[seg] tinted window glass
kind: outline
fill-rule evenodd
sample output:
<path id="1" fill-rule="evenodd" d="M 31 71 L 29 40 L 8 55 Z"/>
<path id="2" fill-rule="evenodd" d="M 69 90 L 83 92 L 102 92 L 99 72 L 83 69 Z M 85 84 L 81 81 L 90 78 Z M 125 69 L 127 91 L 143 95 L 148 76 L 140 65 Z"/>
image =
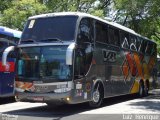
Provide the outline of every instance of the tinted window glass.
<path id="1" fill-rule="evenodd" d="M 93 34 L 92 29 L 93 31 L 93 26 L 90 26 L 93 24 L 90 23 L 90 19 L 84 18 L 86 19 L 82 19 L 79 26 L 78 35 L 78 39 L 77 37 L 78 42 L 89 42 L 93 41 L 93 35 L 92 37 Z"/>
<path id="2" fill-rule="evenodd" d="M 121 31 L 121 47 L 123 48 L 130 49 L 129 36 L 129 34 L 125 32 Z"/>
<path id="3" fill-rule="evenodd" d="M 108 43 L 108 39 L 107 34 L 108 30 L 108 26 L 102 23 L 98 22 L 96 22 L 96 41 L 104 43 Z"/>
<path id="4" fill-rule="evenodd" d="M 55 39 L 59 39 L 65 41 L 70 41 L 74 39 L 75 30 L 77 18 L 76 16 L 58 16 L 60 17 L 55 17 L 41 18 L 37 19 L 29 20 L 26 26 L 22 35 L 21 41 L 31 40 L 38 41 L 42 40 Z"/>
<path id="5" fill-rule="evenodd" d="M 66 66 L 66 52 L 67 46 L 45 46 L 43 47 L 29 47 L 20 49 L 20 54 L 18 60 L 18 75 L 22 77 L 31 78 L 36 78 L 36 80 L 41 80 L 57 81 L 66 80 L 70 79 L 71 75 L 70 72 L 70 68 L 67 64 Z M 37 78 L 41 78 L 42 79 L 37 79 Z M 27 79 L 30 80 L 32 79 Z"/>
<path id="6" fill-rule="evenodd" d="M 150 55 L 151 55 L 154 48 L 154 44 L 148 41 L 147 48 L 146 49 L 146 53 Z"/>
<path id="7" fill-rule="evenodd" d="M 0 36 L 0 56 L 2 56 L 2 52 L 9 46 L 13 46 L 16 45 L 15 41 L 11 40 L 12 39 L 9 39 L 13 37 L 2 36 L 4 37 Z"/>
<path id="8" fill-rule="evenodd" d="M 140 51 L 142 41 L 139 36 L 138 38 L 137 36 L 136 48 L 137 46 L 137 51 Z"/>
<path id="9" fill-rule="evenodd" d="M 142 40 L 142 42 L 140 50 L 141 53 L 145 54 L 145 53 L 147 46 L 147 41 L 145 39 L 141 38 Z"/>
<path id="10" fill-rule="evenodd" d="M 120 39 L 119 41 L 119 30 L 111 27 L 109 27 L 109 35 L 108 33 L 109 39 L 109 44 L 110 44 L 114 45 L 119 46 L 120 41 L 119 43 Z"/>
<path id="11" fill-rule="evenodd" d="M 137 40 L 136 36 L 132 35 L 130 35 L 130 49 L 134 51 L 137 51 Z"/>

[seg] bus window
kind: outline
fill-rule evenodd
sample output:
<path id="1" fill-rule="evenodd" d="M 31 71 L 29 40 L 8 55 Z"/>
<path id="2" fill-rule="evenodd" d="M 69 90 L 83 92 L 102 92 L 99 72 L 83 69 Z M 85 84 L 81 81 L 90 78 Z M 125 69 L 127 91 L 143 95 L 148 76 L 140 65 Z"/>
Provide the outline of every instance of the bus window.
<path id="1" fill-rule="evenodd" d="M 153 47 L 153 43 L 149 42 L 148 42 L 146 50 L 146 54 L 151 55 Z"/>
<path id="2" fill-rule="evenodd" d="M 80 78 L 84 76 L 85 75 L 84 71 L 85 73 L 85 54 L 83 49 L 78 48 L 77 50 L 76 48 L 75 57 L 75 71 L 74 75 L 75 73 L 75 78 Z"/>
<path id="3" fill-rule="evenodd" d="M 140 50 L 141 53 L 145 54 L 146 49 L 147 45 L 147 41 L 145 39 L 141 38 L 142 40 L 142 42 Z"/>
<path id="4" fill-rule="evenodd" d="M 76 24 L 77 18 L 76 16 L 66 16 L 64 17 L 58 16 L 56 17 L 48 17 L 44 19 L 42 18 L 34 20 L 36 19 L 33 19 L 28 21 L 25 28 L 21 38 L 21 41 L 19 42 L 26 42 L 26 40 L 31 40 L 39 42 L 51 42 L 50 40 L 53 40 L 58 39 L 64 41 L 72 41 L 74 39 L 75 31 Z M 49 41 L 48 40 L 49 38 Z"/>
<path id="5" fill-rule="evenodd" d="M 137 38 L 133 35 L 130 35 L 130 49 L 134 51 L 137 51 L 137 44 L 136 46 L 137 42 Z"/>
<path id="6" fill-rule="evenodd" d="M 137 37 L 136 47 L 138 52 L 140 51 L 142 41 L 141 41 L 140 37 Z"/>
<path id="7" fill-rule="evenodd" d="M 93 48 L 92 44 L 94 36 L 93 35 L 93 28 L 92 24 L 93 24 L 91 19 L 89 19 L 85 18 L 81 20 L 79 27 L 77 41 L 77 49 L 75 51 L 75 72 L 74 72 L 76 80 L 78 78 L 80 78 L 87 74 L 88 71 L 91 63 L 92 57 L 92 46 Z"/>
<path id="8" fill-rule="evenodd" d="M 0 38 L 0 56 L 2 56 L 2 53 L 7 46 L 8 46 L 8 43 L 4 41 L 1 41 L 3 39 Z M 5 39 L 4 38 L 4 40 L 5 40 Z"/>
<path id="9" fill-rule="evenodd" d="M 119 43 L 120 40 L 119 39 L 119 30 L 112 27 L 109 27 L 109 44 L 117 46 L 119 46 L 120 41 Z"/>
<path id="10" fill-rule="evenodd" d="M 121 47 L 123 48 L 130 49 L 129 36 L 129 34 L 125 32 L 121 32 Z"/>
<path id="11" fill-rule="evenodd" d="M 93 54 L 92 53 L 93 50 L 92 45 L 91 43 L 84 43 L 82 47 L 80 49 L 80 47 L 76 49 L 75 56 L 75 78 L 80 78 L 86 75 L 90 67 L 92 59 Z"/>
<path id="12" fill-rule="evenodd" d="M 107 33 L 108 31 L 108 26 L 99 22 L 96 22 L 96 41 L 103 43 L 107 43 L 108 41 Z"/>
<path id="13" fill-rule="evenodd" d="M 86 19 L 83 19 L 81 20 L 78 32 L 78 37 L 77 41 L 80 42 L 91 42 L 91 36 L 90 32 L 91 34 L 90 23 L 90 19 L 84 18 Z"/>
<path id="14" fill-rule="evenodd" d="M 157 45 L 155 44 L 153 44 L 153 48 L 151 52 L 151 55 L 156 55 L 157 53 Z"/>

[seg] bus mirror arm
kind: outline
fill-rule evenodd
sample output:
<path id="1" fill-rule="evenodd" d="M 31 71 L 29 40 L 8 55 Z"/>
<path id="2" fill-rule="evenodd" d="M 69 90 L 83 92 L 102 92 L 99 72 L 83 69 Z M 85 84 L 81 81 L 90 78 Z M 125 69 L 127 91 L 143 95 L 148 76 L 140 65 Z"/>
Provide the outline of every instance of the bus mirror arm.
<path id="1" fill-rule="evenodd" d="M 7 58 L 8 54 L 12 51 L 14 51 L 15 47 L 16 46 L 10 46 L 6 48 L 3 53 L 2 58 L 2 65 L 5 66 L 7 65 Z"/>
<path id="2" fill-rule="evenodd" d="M 71 43 L 68 47 L 66 53 L 66 65 L 72 65 L 73 63 L 73 56 L 74 50 L 76 46 L 76 44 L 75 43 Z"/>

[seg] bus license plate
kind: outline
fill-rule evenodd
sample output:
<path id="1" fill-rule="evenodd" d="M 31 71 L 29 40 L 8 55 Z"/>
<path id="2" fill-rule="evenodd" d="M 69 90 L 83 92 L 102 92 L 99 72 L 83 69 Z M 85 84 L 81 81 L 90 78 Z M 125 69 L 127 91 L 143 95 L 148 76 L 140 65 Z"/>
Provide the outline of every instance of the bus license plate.
<path id="1" fill-rule="evenodd" d="M 45 99 L 42 97 L 34 97 L 33 100 L 36 101 L 43 101 Z"/>

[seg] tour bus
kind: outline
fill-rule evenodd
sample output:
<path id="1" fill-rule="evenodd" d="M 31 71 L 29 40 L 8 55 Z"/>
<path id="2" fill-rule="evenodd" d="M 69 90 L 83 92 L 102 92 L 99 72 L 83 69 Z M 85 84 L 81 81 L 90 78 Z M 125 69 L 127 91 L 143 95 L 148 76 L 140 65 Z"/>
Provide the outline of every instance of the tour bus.
<path id="1" fill-rule="evenodd" d="M 13 96 L 14 94 L 14 85 L 15 69 L 15 58 L 16 58 L 13 52 L 8 56 L 8 61 L 6 67 L 2 66 L 2 60 L 1 62 L 3 51 L 9 46 L 15 46 L 17 44 L 22 32 L 20 31 L 15 30 L 2 26 L 0 26 L 0 98 L 2 97 L 6 97 Z"/>
<path id="2" fill-rule="evenodd" d="M 139 96 L 144 96 L 148 94 L 148 90 L 152 88 L 152 84 L 156 80 L 152 72 L 156 63 L 156 43 L 138 34 L 132 30 L 116 23 L 110 22 L 94 16 L 85 13 L 73 12 L 64 12 L 60 13 L 53 13 L 45 14 L 29 17 L 28 21 L 25 27 L 20 41 L 17 47 L 11 46 L 4 51 L 3 56 L 3 64 L 6 65 L 7 54 L 14 50 L 18 53 L 17 57 L 16 96 L 17 101 L 39 102 L 48 103 L 48 105 L 62 103 L 73 104 L 85 102 L 88 102 L 91 107 L 98 107 L 101 105 L 104 98 L 128 94 L 139 94 Z"/>
<path id="3" fill-rule="evenodd" d="M 157 72 L 156 70 L 157 76 L 157 80 L 159 86 L 160 84 L 160 56 L 158 54 L 157 57 Z M 160 86 L 159 87 L 160 89 Z"/>

